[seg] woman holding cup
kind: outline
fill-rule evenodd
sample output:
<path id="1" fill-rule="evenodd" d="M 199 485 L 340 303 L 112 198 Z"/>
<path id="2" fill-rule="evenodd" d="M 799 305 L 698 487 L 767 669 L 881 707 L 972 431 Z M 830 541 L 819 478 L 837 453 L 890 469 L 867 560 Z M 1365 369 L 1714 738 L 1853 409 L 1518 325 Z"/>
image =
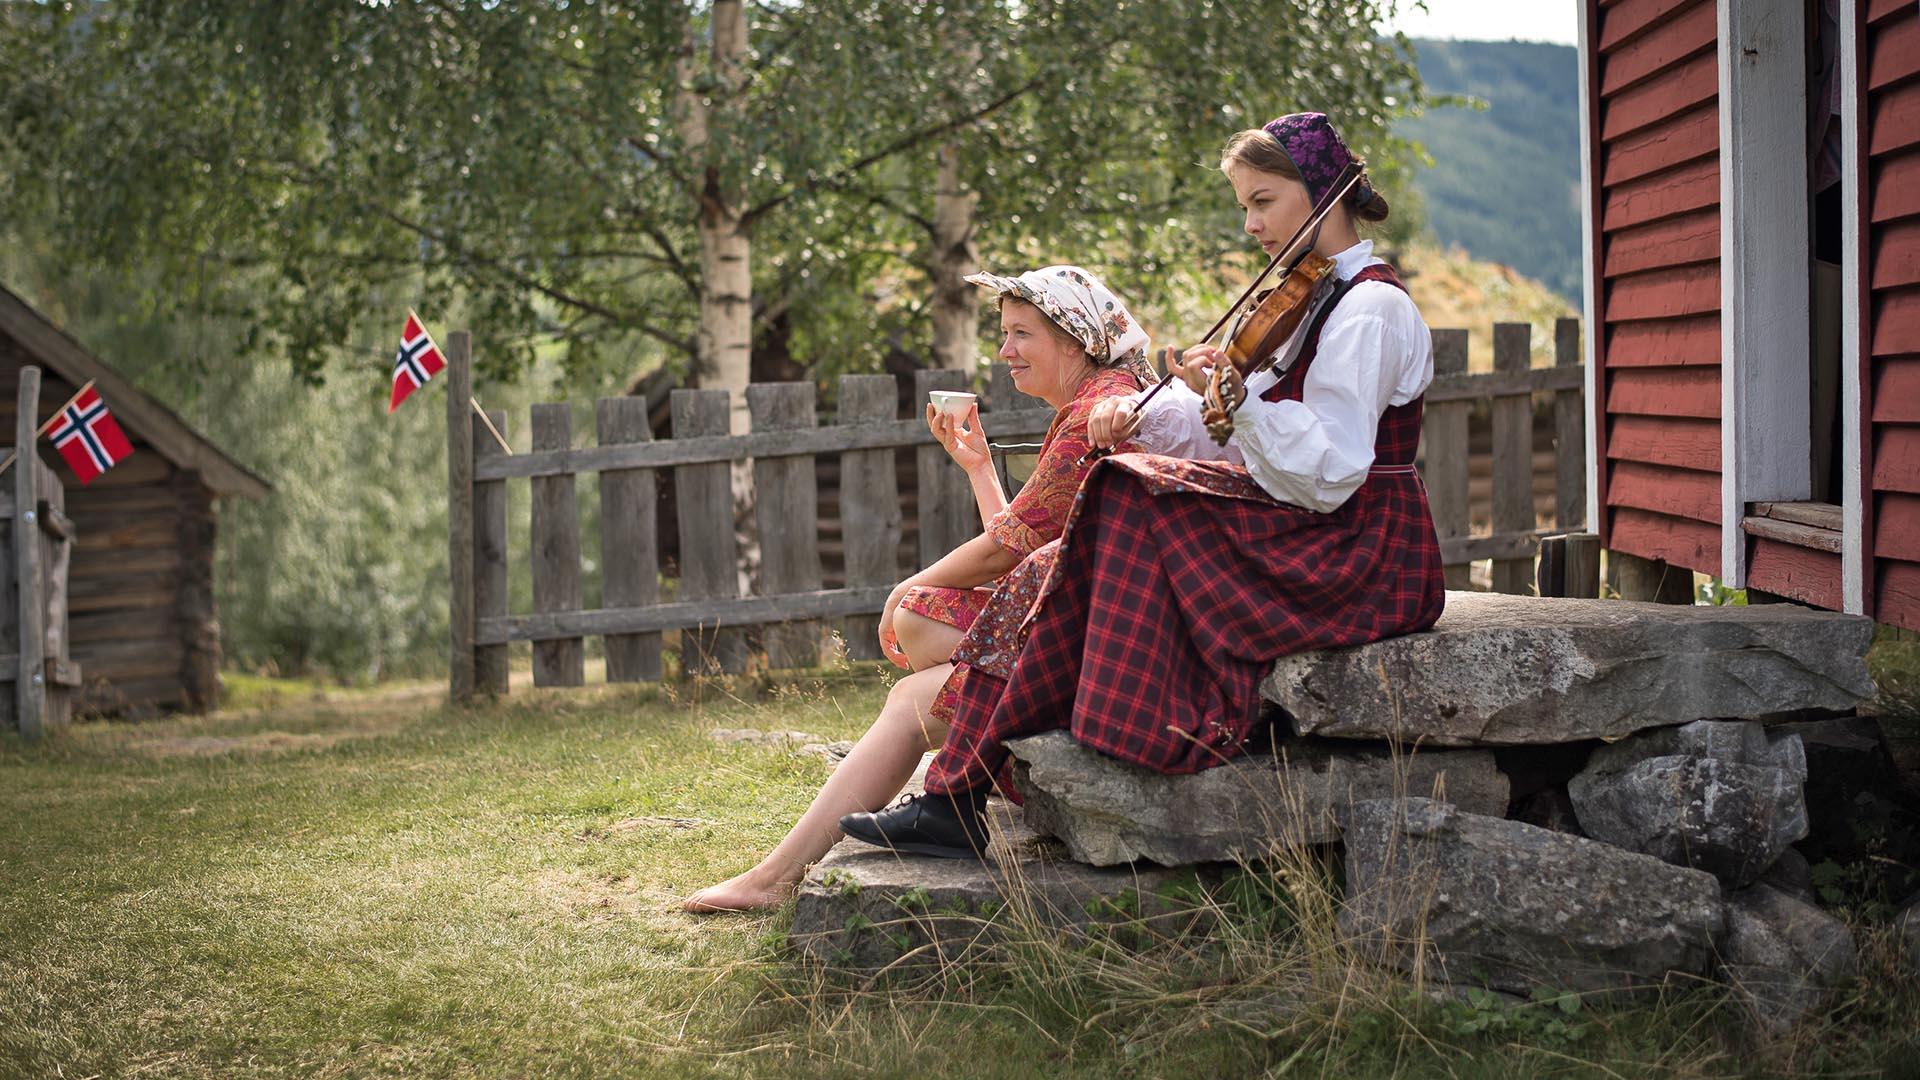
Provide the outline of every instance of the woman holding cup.
<path id="1" fill-rule="evenodd" d="M 1037 592 L 1088 466 L 1088 420 L 1097 402 L 1136 393 L 1152 379 L 1145 361 L 1148 337 L 1118 298 L 1089 272 L 1076 266 L 1052 266 L 1013 277 L 977 273 L 966 280 L 997 292 L 1003 341 L 997 356 L 1008 363 L 1015 388 L 1056 408 L 1032 475 L 1012 500 L 1001 489 L 973 396 L 948 393 L 926 405 L 927 424 L 943 447 L 969 477 L 985 530 L 894 588 L 880 619 L 879 640 L 888 659 L 912 672 L 895 684 L 877 720 L 838 767 L 788 835 L 753 869 L 691 895 L 682 906 L 692 912 L 746 911 L 776 906 L 790 895 L 807 869 L 842 836 L 837 823 L 844 814 L 880 809 L 904 787 L 924 751 L 940 747 L 963 676 L 955 676 L 949 655 L 979 617 L 996 588 Z"/>

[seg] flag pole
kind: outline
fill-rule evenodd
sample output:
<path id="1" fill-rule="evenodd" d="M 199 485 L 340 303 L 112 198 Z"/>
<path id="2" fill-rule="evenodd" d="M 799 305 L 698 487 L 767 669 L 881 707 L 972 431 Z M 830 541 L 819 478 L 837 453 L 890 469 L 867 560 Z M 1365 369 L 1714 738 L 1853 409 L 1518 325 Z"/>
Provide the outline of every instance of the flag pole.
<path id="1" fill-rule="evenodd" d="M 504 453 L 511 456 L 513 452 L 507 442 L 474 397 L 469 396 L 469 401 L 474 411 L 488 431 L 498 443 Z"/>
<path id="2" fill-rule="evenodd" d="M 95 380 L 90 379 L 69 399 L 54 412 L 39 428 L 35 434 L 35 440 L 46 435 L 49 430 L 57 423 L 61 415 L 82 396 L 95 386 Z M 11 466 L 18 456 L 18 448 L 14 448 L 0 463 L 0 473 Z"/>

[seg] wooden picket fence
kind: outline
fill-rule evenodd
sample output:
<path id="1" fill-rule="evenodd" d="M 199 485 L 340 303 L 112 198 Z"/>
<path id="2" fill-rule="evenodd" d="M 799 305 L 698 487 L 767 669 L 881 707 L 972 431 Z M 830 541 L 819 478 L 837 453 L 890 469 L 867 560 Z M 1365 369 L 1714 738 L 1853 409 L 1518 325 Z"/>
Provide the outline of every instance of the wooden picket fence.
<path id="1" fill-rule="evenodd" d="M 0 692 L 0 727 L 14 727 L 27 739 L 37 739 L 46 729 L 63 725 L 71 719 L 73 691 L 81 684 L 81 670 L 69 652 L 68 573 L 76 528 L 65 512 L 64 488 L 57 474 L 38 458 L 41 368 L 27 364 L 20 369 L 17 394 L 15 446 L 28 448 L 7 466 L 10 482 L 0 487 L 0 582 L 5 594 L 0 621 L 0 685 L 12 684 Z M 0 446 L 0 458 L 12 458 L 14 448 Z"/>
<path id="2" fill-rule="evenodd" d="M 747 387 L 751 433 L 730 436 L 725 390 L 675 390 L 671 402 L 673 438 L 655 440 L 639 398 L 603 399 L 595 404 L 596 446 L 574 447 L 569 404 L 533 405 L 530 453 L 506 454 L 471 410 L 470 339 L 455 331 L 447 348 L 452 656 L 450 682 L 454 699 L 507 691 L 509 644 L 531 641 L 536 686 L 582 685 L 586 637 L 602 637 L 609 682 L 653 681 L 665 675 L 663 634 L 677 634 L 682 673 L 746 671 L 755 651 L 746 630 L 758 627 L 767 667 L 807 667 L 820 663 L 827 625 L 839 629 L 854 657 L 878 657 L 872 634 L 888 592 L 912 568 L 899 565 L 903 502 L 917 506 L 919 562 L 924 566 L 981 530 L 969 486 L 916 415 L 898 419 L 899 388 L 891 375 L 842 376 L 832 423 L 819 424 L 813 383 L 767 383 Z M 1496 590 L 1533 592 L 1536 550 L 1559 551 L 1541 564 L 1543 592 L 1591 596 L 1584 543 L 1556 536 L 1578 527 L 1585 507 L 1579 321 L 1563 319 L 1556 329 L 1556 366 L 1531 370 L 1526 324 L 1496 326 L 1494 372 L 1468 375 L 1465 330 L 1434 330 L 1437 377 L 1428 392 L 1423 465 L 1451 587 L 1467 588 L 1467 563 L 1491 558 Z M 1003 365 L 996 365 L 981 408 L 995 443 L 1038 441 L 1052 420 L 1052 409 L 1013 390 Z M 532 611 L 509 612 L 508 481 L 530 481 Z M 816 463 L 819 455 L 837 455 L 844 586 L 824 589 Z M 581 609 L 581 541 L 575 479 L 594 474 L 599 491 L 602 608 Z M 1473 536 L 1469 449 L 1477 402 L 1492 425 L 1492 532 Z M 731 473 L 742 460 L 751 460 L 760 595 L 743 595 Z M 1553 527 L 1536 525 L 1534 395 L 1552 396 L 1554 434 Z M 663 601 L 655 516 L 661 478 L 670 470 L 679 548 L 677 592 Z M 960 371 L 914 372 L 913 401 L 924 401 L 929 390 L 969 388 Z M 905 447 L 916 456 L 916 499 L 903 500 L 895 454 Z"/>

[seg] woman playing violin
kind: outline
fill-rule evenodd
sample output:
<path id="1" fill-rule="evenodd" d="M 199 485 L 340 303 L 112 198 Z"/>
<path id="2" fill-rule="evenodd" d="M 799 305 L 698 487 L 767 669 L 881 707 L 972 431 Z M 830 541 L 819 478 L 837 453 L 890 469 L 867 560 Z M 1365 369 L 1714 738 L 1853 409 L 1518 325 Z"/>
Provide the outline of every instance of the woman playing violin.
<path id="1" fill-rule="evenodd" d="M 1037 603 L 1019 614 L 1016 640 L 964 638 L 953 656 L 965 676 L 945 743 L 927 773 L 926 796 L 886 811 L 848 815 L 841 827 L 868 842 L 936 855 L 967 857 L 984 848 L 983 800 L 1008 761 L 1004 741 L 1059 728 L 1110 756 L 1165 773 L 1196 772 L 1238 755 L 1259 721 L 1259 683 L 1277 657 L 1298 651 L 1356 644 L 1428 628 L 1445 603 L 1440 556 L 1425 493 L 1414 467 L 1424 391 L 1433 376 L 1429 332 L 1396 275 L 1357 234 L 1355 222 L 1384 220 L 1387 203 L 1362 177 L 1341 195 L 1335 184 L 1355 161 L 1325 114 L 1300 112 L 1232 137 L 1221 163 L 1245 216 L 1245 231 L 1271 255 L 1279 254 L 1325 196 L 1332 202 L 1320 225 L 1300 241 L 1332 264 L 1299 328 L 1269 357 L 1253 357 L 1252 372 L 1214 380 L 1229 358 L 1212 344 L 1190 347 L 1174 365 L 1180 378 L 1142 407 L 1142 394 L 1100 402 L 1089 417 L 1089 441 L 1098 447 L 1131 437 L 1163 454 L 1120 454 L 1095 466 L 1082 488 Z M 1243 378 L 1245 395 L 1224 446 L 1209 438 L 1196 388 Z M 1004 624 L 990 606 L 977 625 Z"/>

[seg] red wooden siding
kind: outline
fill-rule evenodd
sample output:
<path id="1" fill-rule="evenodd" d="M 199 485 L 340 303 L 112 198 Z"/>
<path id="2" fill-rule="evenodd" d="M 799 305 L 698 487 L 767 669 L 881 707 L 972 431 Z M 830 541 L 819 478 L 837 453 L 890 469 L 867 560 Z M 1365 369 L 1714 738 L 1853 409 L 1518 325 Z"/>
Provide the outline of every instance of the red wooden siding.
<path id="1" fill-rule="evenodd" d="M 1878 1 L 1868 4 L 1859 46 L 1868 228 L 1862 255 L 1864 279 L 1865 415 L 1872 432 L 1866 441 L 1864 470 L 1868 501 L 1869 610 L 1879 621 L 1920 630 L 1920 4 Z"/>
<path id="2" fill-rule="evenodd" d="M 1589 69 L 1594 178 L 1597 392 L 1603 414 L 1598 428 L 1601 531 L 1609 548 L 1711 573 L 1720 569 L 1720 195 L 1718 86 L 1715 0 L 1605 0 L 1587 9 L 1593 54 Z"/>

